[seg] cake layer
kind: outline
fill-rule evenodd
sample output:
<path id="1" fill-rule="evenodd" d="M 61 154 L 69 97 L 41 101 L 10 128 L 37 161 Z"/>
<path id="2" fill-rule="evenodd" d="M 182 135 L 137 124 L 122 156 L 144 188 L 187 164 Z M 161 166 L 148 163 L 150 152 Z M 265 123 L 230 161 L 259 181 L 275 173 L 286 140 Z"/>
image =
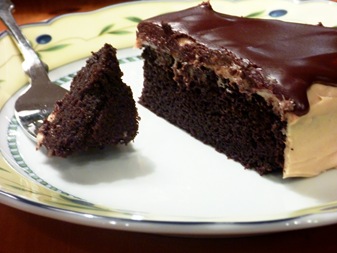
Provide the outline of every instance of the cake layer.
<path id="1" fill-rule="evenodd" d="M 337 74 L 337 29 L 271 20 L 250 19 L 232 16 L 215 12 L 207 1 L 196 7 L 181 11 L 162 15 L 145 20 L 138 25 L 137 45 L 144 48 L 144 87 L 140 102 L 154 112 L 187 131 L 200 140 L 211 145 L 228 156 L 240 162 L 247 168 L 256 169 L 260 174 L 283 169 L 284 177 L 313 176 L 337 165 L 337 146 L 333 141 L 337 122 L 331 119 L 337 118 L 336 98 Z M 322 150 L 321 154 L 316 150 Z"/>
<path id="2" fill-rule="evenodd" d="M 174 73 L 172 66 L 174 59 L 166 53 L 159 54 L 149 47 L 146 47 L 143 54 L 144 59 L 146 59 L 144 67 L 145 81 L 140 103 L 168 121 L 187 131 L 193 136 L 207 144 L 214 146 L 217 150 L 242 163 L 245 167 L 254 168 L 261 174 L 275 170 L 282 170 L 284 162 L 283 156 L 285 137 L 283 133 L 286 123 L 281 121 L 274 113 L 272 106 L 268 105 L 262 97 L 257 95 L 249 96 L 240 92 L 237 86 L 229 85 L 227 79 L 221 79 L 211 70 L 202 67 L 196 68 L 192 65 L 186 64 L 179 80 L 173 79 Z M 189 87 L 178 85 L 189 79 Z M 217 87 L 220 81 L 222 88 Z M 178 61 L 176 65 L 182 65 Z"/>
<path id="3" fill-rule="evenodd" d="M 54 156 L 66 157 L 76 152 L 86 150 L 90 148 L 101 148 L 107 145 L 126 144 L 133 140 L 137 134 L 138 128 L 138 115 L 131 89 L 121 79 L 122 75 L 116 55 L 116 49 L 106 43 L 99 51 L 95 53 L 87 60 L 86 64 L 75 76 L 71 84 L 70 90 L 64 97 L 64 98 L 56 103 L 54 111 L 44 122 L 40 129 L 37 137 L 38 147 L 45 146 L 49 155 Z"/>

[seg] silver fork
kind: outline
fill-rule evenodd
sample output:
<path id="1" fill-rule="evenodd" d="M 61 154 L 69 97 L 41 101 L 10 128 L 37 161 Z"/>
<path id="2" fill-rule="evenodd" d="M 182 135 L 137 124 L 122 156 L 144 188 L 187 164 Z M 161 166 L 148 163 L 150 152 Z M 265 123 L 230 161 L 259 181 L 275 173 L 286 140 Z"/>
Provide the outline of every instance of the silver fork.
<path id="1" fill-rule="evenodd" d="M 23 69 L 30 79 L 30 85 L 27 91 L 18 98 L 15 104 L 15 117 L 24 131 L 31 139 L 35 141 L 38 129 L 46 117 L 52 112 L 55 102 L 63 97 L 66 91 L 66 90 L 59 86 L 52 83 L 48 76 L 47 70 L 48 66 L 43 63 L 26 38 L 25 38 L 17 24 L 12 14 L 12 10 L 14 9 L 14 4 L 9 0 L 0 0 L 0 18 L 7 27 L 9 32 L 12 36 L 23 56 L 24 60 L 22 64 Z"/>

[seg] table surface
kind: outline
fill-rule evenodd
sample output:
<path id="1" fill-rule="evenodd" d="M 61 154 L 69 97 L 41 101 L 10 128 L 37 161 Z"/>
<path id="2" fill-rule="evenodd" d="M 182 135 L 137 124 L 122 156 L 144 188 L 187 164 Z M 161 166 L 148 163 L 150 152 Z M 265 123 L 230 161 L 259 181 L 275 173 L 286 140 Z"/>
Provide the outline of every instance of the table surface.
<path id="1" fill-rule="evenodd" d="M 337 225 L 333 225 L 309 229 L 263 235 L 251 237 L 233 238 L 184 238 L 102 229 L 73 224 L 43 217 L 28 213 L 0 204 L 0 253 L 7 252 L 70 252 L 74 253 L 81 252 L 169 252 L 263 252 L 318 252 L 337 252 L 337 243 L 335 238 L 337 233 Z M 20 25 L 43 20 L 66 13 L 92 10 L 105 6 L 124 1 L 104 0 L 77 0 L 71 1 L 71 6 L 64 0 L 53 1 L 37 0 L 18 0 L 16 4 L 16 10 L 14 15 Z M 4 26 L 0 23 L 0 31 L 5 30 Z"/>

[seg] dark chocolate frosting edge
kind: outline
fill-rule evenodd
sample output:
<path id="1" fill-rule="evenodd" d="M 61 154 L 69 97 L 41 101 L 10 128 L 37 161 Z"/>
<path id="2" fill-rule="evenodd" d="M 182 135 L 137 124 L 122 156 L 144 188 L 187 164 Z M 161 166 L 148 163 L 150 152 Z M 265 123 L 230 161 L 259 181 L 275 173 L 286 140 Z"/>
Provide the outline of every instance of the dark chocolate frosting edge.
<path id="1" fill-rule="evenodd" d="M 309 105 L 307 95 L 307 91 L 313 83 L 321 83 L 327 85 L 337 86 L 337 29 L 320 26 L 293 23 L 275 20 L 271 20 L 237 17 L 216 12 L 212 8 L 209 2 L 205 2 L 197 6 L 188 9 L 151 18 L 139 24 L 138 33 L 142 32 L 145 24 L 151 24 L 166 29 L 171 29 L 173 37 L 184 34 L 199 44 L 209 47 L 212 51 L 223 52 L 233 52 L 235 56 L 243 62 L 249 61 L 254 68 L 262 71 L 265 78 L 262 84 L 265 88 L 271 90 L 278 98 L 293 101 L 295 106 L 294 113 L 301 116 L 309 111 Z M 258 79 L 256 73 L 250 70 L 246 73 L 254 79 Z"/>

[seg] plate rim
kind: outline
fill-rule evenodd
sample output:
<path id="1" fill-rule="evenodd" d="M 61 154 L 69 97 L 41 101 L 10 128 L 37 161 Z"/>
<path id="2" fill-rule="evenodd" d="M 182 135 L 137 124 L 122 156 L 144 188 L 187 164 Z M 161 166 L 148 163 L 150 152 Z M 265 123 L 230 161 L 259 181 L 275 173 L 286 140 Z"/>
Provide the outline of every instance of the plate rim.
<path id="1" fill-rule="evenodd" d="M 182 235 L 190 234 L 199 235 L 218 235 L 225 236 L 253 234 L 286 231 L 326 225 L 337 222 L 337 212 L 333 212 L 322 214 L 307 214 L 283 219 L 252 222 L 187 222 L 159 221 L 143 220 L 118 218 L 89 214 L 46 205 L 7 191 L 2 189 L 0 184 L 0 202 L 18 209 L 43 216 L 60 220 L 96 227 L 108 228 L 133 231 Z M 136 1 L 114 4 L 98 9 L 86 12 L 82 12 L 63 14 L 44 21 L 25 24 L 21 26 L 23 29 L 31 27 L 38 27 L 52 24 L 54 21 L 69 17 L 98 13 L 104 10 L 121 6 L 142 4 L 140 2 L 173 2 L 171 1 Z M 0 40 L 4 37 L 8 36 L 8 32 L 4 31 L 0 33 Z M 320 0 L 311 0 L 306 2 L 327 2 Z M 166 228 L 165 231 L 161 228 L 164 224 Z M 295 2 L 293 1 L 283 0 L 283 2 Z M 187 1 L 190 3 L 197 1 Z"/>

